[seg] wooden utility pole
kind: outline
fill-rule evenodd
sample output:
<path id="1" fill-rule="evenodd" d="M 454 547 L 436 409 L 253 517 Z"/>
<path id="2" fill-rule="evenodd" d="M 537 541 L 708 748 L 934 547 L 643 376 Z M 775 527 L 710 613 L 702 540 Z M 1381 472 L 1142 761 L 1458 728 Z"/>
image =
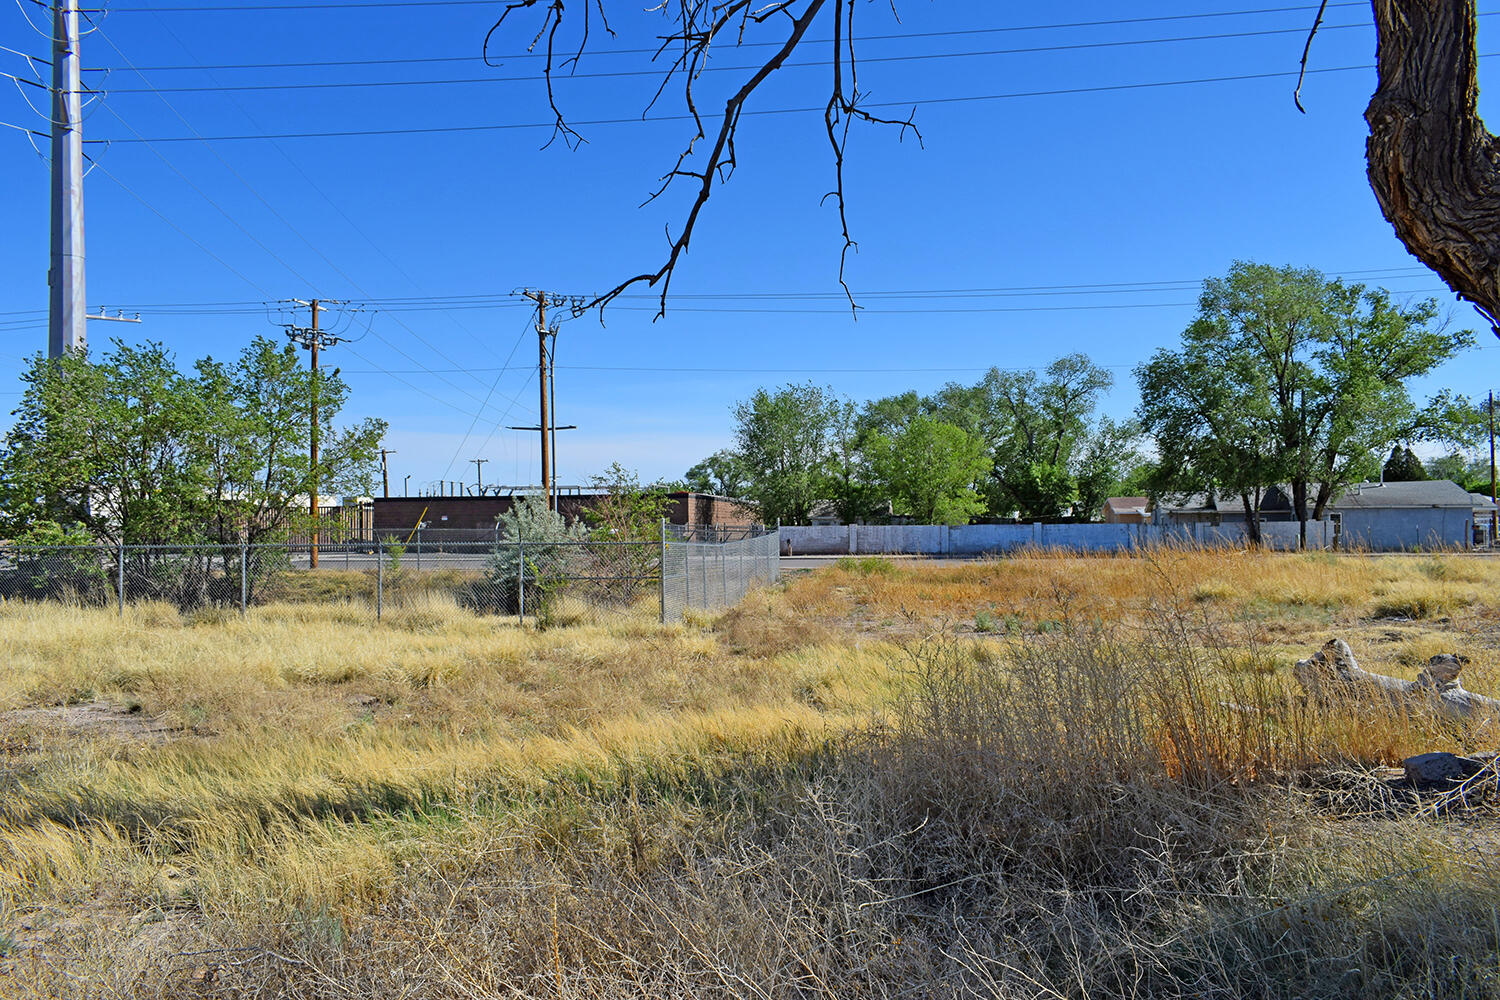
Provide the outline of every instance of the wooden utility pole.
<path id="1" fill-rule="evenodd" d="M 488 461 L 488 459 L 480 458 L 469 460 L 476 465 L 476 488 L 479 494 L 482 495 L 482 465 Z"/>
<path id="2" fill-rule="evenodd" d="M 389 498 L 389 481 L 387 455 L 398 453 L 394 450 L 382 448 L 380 451 L 381 459 L 381 468 L 383 487 L 383 498 Z"/>
<path id="3" fill-rule="evenodd" d="M 319 416 L 318 412 L 319 396 L 319 351 L 320 347 L 319 318 L 320 307 L 317 298 L 310 302 L 311 320 L 310 357 L 311 384 L 310 389 L 310 491 L 309 504 L 311 519 L 311 530 L 310 569 L 318 568 L 319 516 Z"/>
<path id="4" fill-rule="evenodd" d="M 549 394 L 551 369 L 548 346 L 549 331 L 546 322 L 547 293 L 542 290 L 527 290 L 524 295 L 536 303 L 537 311 L 536 331 L 538 335 L 539 353 L 539 420 L 538 425 L 541 441 L 541 480 L 546 506 L 552 510 L 551 444 L 553 436 L 550 426 L 551 419 Z"/>
<path id="5" fill-rule="evenodd" d="M 1494 406 L 1493 391 L 1489 391 L 1488 404 L 1491 477 L 1491 495 L 1492 505 L 1496 504 L 1496 460 L 1495 437 Z M 1490 546 L 1494 547 L 1497 527 L 1500 527 L 1500 511 L 1492 509 L 1489 536 L 1487 540 Z"/>
<path id="6" fill-rule="evenodd" d="M 290 300 L 293 304 L 308 307 L 311 313 L 311 326 L 304 329 L 291 324 L 284 325 L 289 338 L 310 351 L 310 381 L 309 513 L 312 520 L 310 535 L 310 568 L 317 568 L 319 556 L 319 400 L 320 379 L 319 368 L 320 347 L 331 347 L 344 339 L 319 330 L 319 314 L 330 305 L 346 304 L 329 300 L 312 299 L 308 300 Z"/>

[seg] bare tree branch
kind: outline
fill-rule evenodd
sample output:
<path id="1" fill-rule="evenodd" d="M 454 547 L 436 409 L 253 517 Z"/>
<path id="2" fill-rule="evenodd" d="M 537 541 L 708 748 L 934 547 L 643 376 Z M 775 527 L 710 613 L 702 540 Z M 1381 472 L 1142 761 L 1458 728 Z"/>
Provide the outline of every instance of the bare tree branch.
<path id="1" fill-rule="evenodd" d="M 1326 8 L 1328 0 L 1321 0 L 1314 22 L 1305 41 L 1304 50 L 1301 57 L 1298 79 L 1294 92 L 1294 103 L 1299 111 L 1305 114 L 1306 110 L 1300 102 L 1300 94 L 1305 77 L 1310 48 L 1321 24 Z"/>
<path id="2" fill-rule="evenodd" d="M 643 114 L 655 106 L 675 80 L 680 80 L 683 99 L 694 130 L 673 164 L 642 204 L 651 204 L 680 181 L 688 183 L 694 196 L 676 237 L 668 229 L 666 258 L 659 268 L 632 276 L 588 304 L 602 309 L 637 283 L 659 289 L 657 319 L 665 314 L 672 276 L 690 244 L 698 219 L 716 187 L 730 180 L 738 161 L 736 142 L 741 117 L 746 105 L 764 81 L 784 65 L 823 10 L 831 12 L 833 31 L 831 87 L 824 113 L 824 128 L 833 153 L 834 187 L 822 200 L 835 199 L 844 242 L 840 253 L 839 280 L 853 309 L 857 307 L 844 276 L 848 252 L 857 248 L 849 226 L 845 196 L 845 159 L 852 122 L 898 126 L 902 138 L 909 128 L 922 141 L 912 118 L 887 120 L 868 113 L 859 106 L 866 96 L 858 89 L 854 39 L 855 0 L 662 0 L 647 12 L 666 13 L 676 21 L 651 60 L 672 56 Z M 729 98 L 712 131 L 702 115 L 695 90 L 716 42 L 737 46 L 751 27 L 785 19 L 787 34 L 772 56 L 760 64 Z M 581 39 L 574 54 L 556 63 L 555 48 L 565 13 L 565 0 L 508 0 L 485 39 L 486 59 L 489 41 L 516 12 L 540 10 L 542 18 L 530 47 L 547 42 L 544 76 L 556 124 L 549 144 L 560 136 L 572 148 L 585 139 L 567 124 L 553 91 L 553 72 L 576 66 L 587 44 L 589 8 L 594 5 L 603 20 L 602 0 L 583 0 L 585 11 Z M 711 145 L 700 165 L 690 158 L 700 155 L 699 143 L 712 138 Z"/>

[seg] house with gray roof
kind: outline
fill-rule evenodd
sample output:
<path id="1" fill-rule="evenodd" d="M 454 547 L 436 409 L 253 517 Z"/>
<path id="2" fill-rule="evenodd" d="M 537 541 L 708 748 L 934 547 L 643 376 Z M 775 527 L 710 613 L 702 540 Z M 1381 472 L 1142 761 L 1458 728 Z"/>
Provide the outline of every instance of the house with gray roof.
<path id="1" fill-rule="evenodd" d="M 1355 485 L 1329 505 L 1329 513 L 1339 515 L 1341 545 L 1379 551 L 1471 547 L 1473 539 L 1474 503 L 1468 492 L 1449 479 L 1415 482 L 1364 483 Z"/>
<path id="2" fill-rule="evenodd" d="M 1467 548 L 1473 545 L 1476 516 L 1488 517 L 1488 512 L 1477 516 L 1474 500 L 1460 485 L 1446 479 L 1420 482 L 1361 483 L 1353 486 L 1329 504 L 1324 516 L 1331 530 L 1318 533 L 1336 539 L 1339 546 L 1377 551 L 1408 551 L 1416 549 Z M 1158 503 L 1153 523 L 1182 526 L 1244 526 L 1245 516 L 1239 497 L 1225 498 L 1201 495 L 1184 498 L 1177 503 Z M 1289 487 L 1271 486 L 1264 497 L 1261 516 L 1262 527 L 1294 521 Z"/>

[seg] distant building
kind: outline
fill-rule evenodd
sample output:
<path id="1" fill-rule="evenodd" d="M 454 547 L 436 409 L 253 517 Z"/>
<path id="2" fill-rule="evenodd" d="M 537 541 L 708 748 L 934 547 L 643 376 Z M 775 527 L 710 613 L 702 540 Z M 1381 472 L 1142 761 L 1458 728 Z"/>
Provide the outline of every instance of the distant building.
<path id="1" fill-rule="evenodd" d="M 443 533 L 432 537 L 460 540 L 486 541 L 494 538 L 497 518 L 512 509 L 521 493 L 511 495 L 406 497 L 373 498 L 373 531 L 380 537 L 399 536 L 403 538 L 415 531 L 420 521 L 424 531 L 437 531 Z M 668 494 L 667 521 L 673 525 L 699 527 L 744 527 L 759 523 L 751 511 L 733 499 L 706 494 L 675 492 Z M 556 496 L 557 509 L 569 521 L 580 520 L 589 508 L 607 499 L 608 493 L 571 492 Z"/>
<path id="2" fill-rule="evenodd" d="M 1490 497 L 1480 493 L 1470 493 L 1474 519 L 1474 545 L 1488 547 L 1494 543 L 1494 534 L 1493 529 L 1495 525 L 1497 506 Z"/>
<path id="3" fill-rule="evenodd" d="M 1150 503 L 1148 497 L 1113 497 L 1106 500 L 1102 512 L 1102 520 L 1106 523 L 1144 524 L 1150 522 Z"/>
<path id="4" fill-rule="evenodd" d="M 1469 548 L 1474 542 L 1477 515 L 1473 498 L 1459 485 L 1449 480 L 1355 484 L 1327 505 L 1324 518 L 1333 523 L 1333 535 L 1340 546 L 1378 551 L 1407 551 L 1416 549 Z M 1152 523 L 1187 526 L 1197 523 L 1217 526 L 1245 524 L 1246 516 L 1240 498 L 1218 498 L 1208 494 L 1185 497 L 1176 503 L 1160 502 L 1153 512 Z M 1261 523 L 1272 524 L 1296 521 L 1288 486 L 1272 486 L 1266 490 L 1261 507 Z"/>

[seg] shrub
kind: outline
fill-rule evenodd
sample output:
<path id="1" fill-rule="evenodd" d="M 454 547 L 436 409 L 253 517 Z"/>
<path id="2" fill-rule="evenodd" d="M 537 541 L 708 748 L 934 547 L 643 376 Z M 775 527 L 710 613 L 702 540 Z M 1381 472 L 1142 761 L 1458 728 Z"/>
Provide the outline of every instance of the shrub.
<path id="1" fill-rule="evenodd" d="M 523 598 L 526 613 L 536 615 L 544 625 L 554 598 L 567 583 L 570 566 L 577 558 L 577 544 L 587 539 L 587 529 L 581 524 L 568 524 L 561 514 L 548 508 L 545 499 L 537 494 L 520 497 L 511 509 L 497 518 L 501 538 L 492 551 L 483 578 L 472 586 L 467 602 L 480 609 L 511 613 L 520 612 Z"/>

